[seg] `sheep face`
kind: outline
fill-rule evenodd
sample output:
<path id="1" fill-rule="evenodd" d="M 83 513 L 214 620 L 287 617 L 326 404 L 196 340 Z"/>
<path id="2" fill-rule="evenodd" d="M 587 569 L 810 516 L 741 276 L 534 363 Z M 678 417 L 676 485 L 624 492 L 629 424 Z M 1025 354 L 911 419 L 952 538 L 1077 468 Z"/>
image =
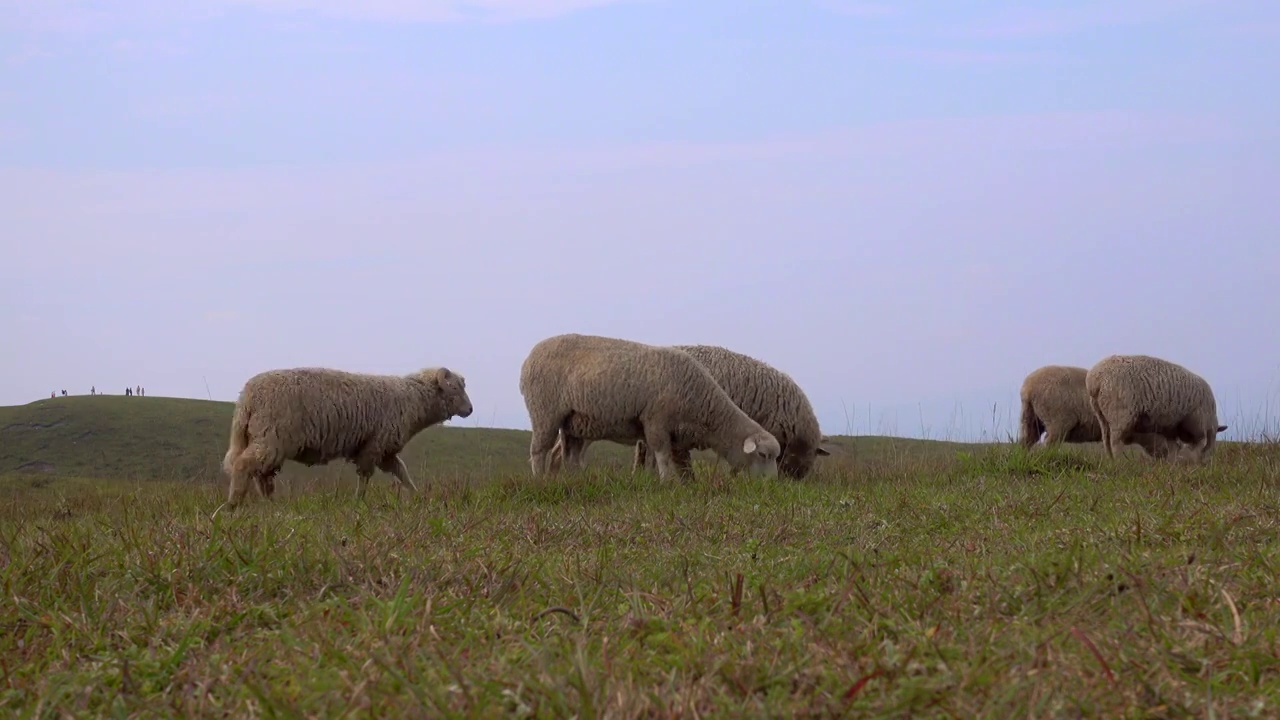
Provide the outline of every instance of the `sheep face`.
<path id="1" fill-rule="evenodd" d="M 778 458 L 780 454 L 780 444 L 772 434 L 765 432 L 757 432 L 746 437 L 741 446 L 735 446 L 725 459 L 735 470 L 744 471 L 753 476 L 776 477 L 778 473 Z"/>
<path id="2" fill-rule="evenodd" d="M 779 459 L 779 473 L 791 478 L 802 479 L 811 473 L 816 462 L 817 456 L 829 456 L 830 452 L 822 446 L 812 447 L 801 447 L 791 444 Z"/>
<path id="3" fill-rule="evenodd" d="M 439 389 L 439 395 L 451 417 L 455 416 L 465 418 L 469 417 L 473 411 L 473 407 L 465 388 L 466 384 L 464 377 L 443 367 L 436 370 L 434 381 Z"/>

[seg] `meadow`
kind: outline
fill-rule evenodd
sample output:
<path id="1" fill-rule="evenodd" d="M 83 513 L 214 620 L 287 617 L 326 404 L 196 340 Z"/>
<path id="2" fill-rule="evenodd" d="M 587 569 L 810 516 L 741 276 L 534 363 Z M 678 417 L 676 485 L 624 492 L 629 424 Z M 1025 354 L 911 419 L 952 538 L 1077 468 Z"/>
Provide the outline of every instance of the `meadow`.
<path id="1" fill-rule="evenodd" d="M 359 504 L 351 466 L 286 467 L 271 501 L 252 494 L 244 508 L 219 511 L 227 486 L 216 470 L 226 446 L 231 403 L 115 396 L 59 398 L 0 410 L 0 708 L 9 717 L 960 717 L 1276 717 L 1280 711 L 1280 599 L 1277 595 L 1280 444 L 1223 442 L 1208 466 L 1154 462 L 1133 451 L 1109 461 L 1095 444 L 1027 452 L 1008 443 L 970 444 L 874 437 L 836 437 L 840 450 L 805 481 L 739 479 L 704 461 L 688 485 L 629 470 L 630 449 L 598 442 L 584 472 L 534 480 L 527 471 L 528 432 L 451 427 L 429 429 L 410 445 L 405 459 L 423 491 L 412 497 L 379 473 Z"/>

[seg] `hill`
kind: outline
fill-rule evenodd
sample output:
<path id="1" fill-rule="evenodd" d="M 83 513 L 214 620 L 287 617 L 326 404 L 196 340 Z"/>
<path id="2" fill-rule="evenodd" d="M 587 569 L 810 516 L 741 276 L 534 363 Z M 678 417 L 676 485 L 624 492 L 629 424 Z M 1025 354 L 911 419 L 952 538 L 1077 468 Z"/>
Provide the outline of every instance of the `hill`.
<path id="1" fill-rule="evenodd" d="M 219 465 L 226 448 L 233 403 L 180 398 L 107 396 L 50 397 L 24 405 L 0 407 L 0 473 L 40 473 L 91 478 L 163 480 L 212 480 L 219 476 Z M 405 461 L 416 477 L 437 474 L 505 474 L 526 472 L 530 432 L 525 430 L 446 426 L 434 427 L 417 436 L 405 451 Z M 907 454 L 951 453 L 970 444 L 900 438 L 835 436 L 831 440 L 852 456 L 865 461 Z M 591 464 L 630 464 L 631 450 L 612 443 L 597 443 L 587 452 Z M 280 477 L 286 481 L 302 473 L 317 479 L 355 473 L 345 462 L 309 469 L 289 462 Z"/>

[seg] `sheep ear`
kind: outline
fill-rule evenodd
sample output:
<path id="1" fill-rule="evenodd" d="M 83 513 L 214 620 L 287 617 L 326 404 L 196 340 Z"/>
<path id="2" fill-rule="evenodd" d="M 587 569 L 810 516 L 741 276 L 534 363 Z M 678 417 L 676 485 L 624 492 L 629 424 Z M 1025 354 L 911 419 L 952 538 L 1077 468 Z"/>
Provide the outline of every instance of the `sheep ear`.
<path id="1" fill-rule="evenodd" d="M 823 446 L 818 446 L 816 449 L 816 454 L 820 456 L 828 456 L 832 453 Z"/>
<path id="2" fill-rule="evenodd" d="M 1229 427 L 1226 425 L 1220 425 L 1215 432 L 1220 433 L 1226 430 Z"/>
<path id="3" fill-rule="evenodd" d="M 747 454 L 753 453 L 757 449 L 757 444 L 753 438 L 748 437 L 744 442 L 743 448 L 743 452 Z"/>
<path id="4" fill-rule="evenodd" d="M 452 377 L 452 372 L 446 367 L 437 368 L 436 377 L 437 382 L 444 383 Z"/>

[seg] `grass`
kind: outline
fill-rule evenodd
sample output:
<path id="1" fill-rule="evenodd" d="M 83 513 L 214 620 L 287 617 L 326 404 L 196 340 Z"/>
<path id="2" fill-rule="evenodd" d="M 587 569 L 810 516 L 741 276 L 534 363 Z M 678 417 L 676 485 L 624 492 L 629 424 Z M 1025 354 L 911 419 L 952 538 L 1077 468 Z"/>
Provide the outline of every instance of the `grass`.
<path id="1" fill-rule="evenodd" d="M 1280 603 L 1276 599 L 1279 445 L 1224 443 L 1209 467 L 1154 463 L 1132 455 L 1108 462 L 1091 446 L 1055 450 L 842 438 L 845 449 L 802 483 L 732 478 L 705 464 L 687 486 L 612 469 L 606 443 L 593 447 L 587 472 L 534 481 L 522 465 L 528 434 L 440 427 L 420 436 L 415 472 L 429 487 L 419 496 L 397 498 L 392 480 L 376 475 L 366 503 L 355 504 L 353 474 L 300 473 L 275 499 L 217 512 L 226 487 L 197 473 L 221 457 L 223 426 L 215 417 L 207 437 L 173 431 L 186 461 L 157 453 L 156 475 L 178 463 L 196 474 L 142 482 L 147 454 L 110 463 L 117 480 L 72 475 L 60 467 L 92 467 L 92 453 L 47 440 L 23 440 L 45 455 L 15 455 L 10 438 L 38 430 L 4 429 L 5 463 L 49 462 L 58 470 L 0 478 L 0 707 L 7 716 L 519 717 L 790 716 L 903 717 L 1275 717 L 1280 711 Z M 147 443 L 106 427 L 142 429 L 142 409 L 96 407 L 94 417 L 62 398 L 56 431 L 101 427 L 114 452 Z M 229 409 L 189 402 L 183 423 L 218 412 L 229 421 Z M 160 402 L 159 398 L 104 398 L 121 404 Z M 488 467 L 480 464 L 479 448 L 498 449 Z"/>

